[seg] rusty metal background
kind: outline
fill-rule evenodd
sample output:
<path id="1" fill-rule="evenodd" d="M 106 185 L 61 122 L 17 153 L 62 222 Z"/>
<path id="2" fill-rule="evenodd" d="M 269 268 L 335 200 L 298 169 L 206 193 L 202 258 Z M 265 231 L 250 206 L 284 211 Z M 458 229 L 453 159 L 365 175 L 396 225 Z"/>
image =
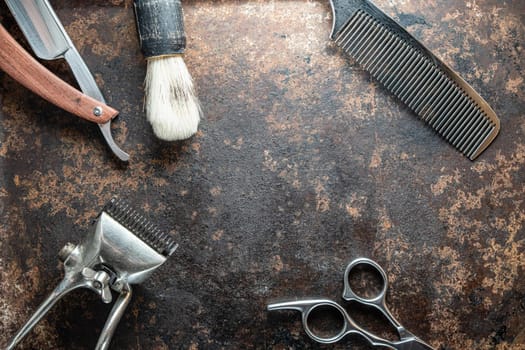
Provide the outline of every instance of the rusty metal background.
<path id="1" fill-rule="evenodd" d="M 111 349 L 265 349 L 370 348 L 355 336 L 334 347 L 319 347 L 302 332 L 298 313 L 267 314 L 264 306 L 273 299 L 317 295 L 339 300 L 345 264 L 357 256 L 373 257 L 386 269 L 390 279 L 389 306 L 407 328 L 439 349 L 524 349 L 525 345 L 525 105 L 524 76 L 525 6 L 522 0 L 430 1 L 402 0 L 376 0 L 376 4 L 402 24 L 465 79 L 490 103 L 501 119 L 502 133 L 484 154 L 473 163 L 435 135 L 328 40 L 332 15 L 327 1 L 184 1 L 188 46 L 185 60 L 194 78 L 205 114 L 198 135 L 188 141 L 168 144 L 155 139 L 142 109 L 145 64 L 139 49 L 131 0 L 93 1 L 54 0 L 52 4 L 99 83 L 110 105 L 122 111 L 113 128 L 117 141 L 133 157 L 127 166 L 119 164 L 109 153 L 96 127 L 49 105 L 0 72 L 0 344 L 4 344 L 63 276 L 56 255 L 66 241 L 79 242 L 103 205 L 114 194 L 127 199 L 180 242 L 180 249 L 150 281 L 136 290 L 133 302 L 115 334 Z M 20 349 L 93 349 L 110 307 L 101 303 L 94 294 L 78 291 L 59 303 L 24 342 Z M 3 2 L 0 6 L 0 22 L 21 42 L 25 42 Z M 74 81 L 64 61 L 44 63 L 67 81 Z M 354 316 L 377 330 L 382 324 L 370 321 L 366 310 L 355 310 Z"/>

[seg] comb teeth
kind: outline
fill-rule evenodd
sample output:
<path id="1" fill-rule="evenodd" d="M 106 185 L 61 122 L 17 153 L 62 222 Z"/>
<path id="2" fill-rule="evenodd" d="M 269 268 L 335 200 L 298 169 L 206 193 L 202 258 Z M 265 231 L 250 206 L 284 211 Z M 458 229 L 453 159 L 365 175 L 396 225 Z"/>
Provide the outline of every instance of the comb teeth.
<path id="1" fill-rule="evenodd" d="M 490 143 L 499 132 L 499 121 L 488 105 L 472 88 L 425 49 L 416 48 L 391 29 L 392 23 L 387 26 L 363 10 L 357 10 L 335 37 L 336 44 L 353 57 L 356 61 L 440 135 L 471 160 L 475 159 Z M 396 23 L 391 21 L 401 29 Z"/>
<path id="2" fill-rule="evenodd" d="M 166 257 L 171 256 L 176 249 L 177 245 L 171 236 L 166 233 L 159 230 L 158 228 L 123 201 L 115 198 L 112 198 L 106 205 L 103 210 L 104 211 L 159 253 Z"/>

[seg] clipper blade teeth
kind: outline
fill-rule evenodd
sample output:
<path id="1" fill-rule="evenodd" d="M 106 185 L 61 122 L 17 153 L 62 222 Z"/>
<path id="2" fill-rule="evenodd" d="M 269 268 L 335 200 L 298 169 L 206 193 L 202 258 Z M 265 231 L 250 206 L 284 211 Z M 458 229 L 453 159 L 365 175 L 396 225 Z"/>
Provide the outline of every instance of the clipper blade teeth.
<path id="1" fill-rule="evenodd" d="M 166 257 L 171 256 L 178 246 L 171 236 L 158 228 L 147 219 L 136 211 L 125 202 L 116 198 L 112 198 L 106 205 L 103 210 L 122 225 L 159 253 Z"/>

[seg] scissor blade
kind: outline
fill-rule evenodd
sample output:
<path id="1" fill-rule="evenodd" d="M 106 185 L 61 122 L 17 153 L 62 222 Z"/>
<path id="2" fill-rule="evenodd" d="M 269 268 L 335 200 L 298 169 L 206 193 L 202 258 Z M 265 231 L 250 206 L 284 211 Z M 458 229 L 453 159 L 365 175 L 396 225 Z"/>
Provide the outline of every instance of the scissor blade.
<path id="1" fill-rule="evenodd" d="M 306 312 L 309 309 L 315 306 L 320 305 L 329 304 L 331 305 L 335 302 L 325 299 L 308 299 L 306 300 L 298 300 L 278 302 L 270 304 L 266 307 L 268 311 L 284 310 L 294 310 L 302 312 Z"/>
<path id="2" fill-rule="evenodd" d="M 403 340 L 399 342 L 395 342 L 394 345 L 396 349 L 401 350 L 435 350 L 434 348 L 425 343 L 421 340 L 418 338 L 413 338 L 411 339 Z"/>

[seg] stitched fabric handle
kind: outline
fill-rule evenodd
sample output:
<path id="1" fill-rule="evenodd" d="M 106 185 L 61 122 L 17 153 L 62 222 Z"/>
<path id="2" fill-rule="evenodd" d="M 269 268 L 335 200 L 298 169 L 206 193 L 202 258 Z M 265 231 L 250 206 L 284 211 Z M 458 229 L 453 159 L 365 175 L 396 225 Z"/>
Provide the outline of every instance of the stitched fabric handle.
<path id="1" fill-rule="evenodd" d="M 186 38 L 184 28 L 182 7 L 181 0 L 134 0 L 134 5 L 138 32 L 142 51 L 146 58 L 183 53 L 186 45 Z"/>

